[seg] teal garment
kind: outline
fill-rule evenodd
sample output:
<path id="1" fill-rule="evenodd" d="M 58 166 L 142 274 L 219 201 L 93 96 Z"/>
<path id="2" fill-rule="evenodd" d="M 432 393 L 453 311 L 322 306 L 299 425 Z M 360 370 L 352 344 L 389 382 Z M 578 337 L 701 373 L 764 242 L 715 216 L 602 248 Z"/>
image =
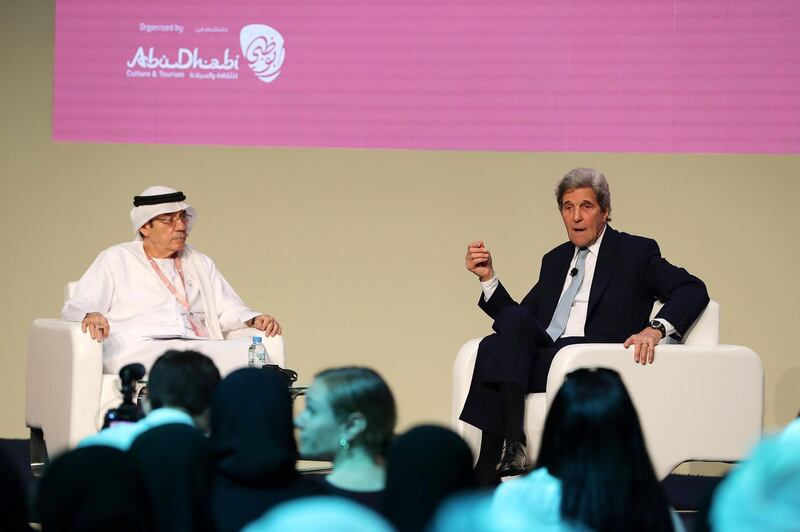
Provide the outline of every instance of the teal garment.
<path id="1" fill-rule="evenodd" d="M 539 468 L 524 476 L 503 482 L 495 491 L 492 502 L 491 511 L 495 516 L 517 520 L 526 528 L 552 532 L 581 529 L 564 521 L 561 516 L 560 506 L 561 502 L 561 480 L 549 474 L 546 468 Z"/>
<path id="2" fill-rule="evenodd" d="M 474 532 L 581 532 L 588 529 L 563 521 L 560 515 L 561 481 L 550 475 L 545 468 L 540 468 L 525 476 L 504 481 L 493 493 L 486 494 L 481 492 L 450 498 L 441 505 L 432 522 L 429 532 L 461 532 L 467 530 Z"/>
<path id="3" fill-rule="evenodd" d="M 151 411 L 146 417 L 135 423 L 124 423 L 113 426 L 85 438 L 79 442 L 78 448 L 95 445 L 107 446 L 127 451 L 138 436 L 146 431 L 159 426 L 176 423 L 190 425 L 196 427 L 190 415 L 183 411 L 175 408 L 163 407 Z"/>
<path id="4" fill-rule="evenodd" d="M 564 520 L 561 515 L 561 500 L 562 494 L 561 481 L 542 467 L 524 476 L 504 482 L 495 490 L 491 508 L 493 518 L 509 520 L 506 528 L 518 530 L 535 530 L 543 532 L 575 532 L 591 530 L 581 523 Z M 670 515 L 675 532 L 685 532 L 685 528 L 676 512 L 670 508 Z"/>
<path id="5" fill-rule="evenodd" d="M 781 433 L 767 438 L 757 447 L 748 460 L 732 471 L 720 485 L 714 497 L 710 518 L 713 529 L 727 532 L 752 531 L 800 531 L 800 418 L 789 424 Z"/>
<path id="6" fill-rule="evenodd" d="M 259 532 L 314 531 L 323 530 L 327 532 L 393 532 L 393 528 L 383 517 L 366 507 L 355 502 L 338 497 L 328 496 L 318 496 L 299 499 L 283 503 L 243 528 L 243 532 Z"/>

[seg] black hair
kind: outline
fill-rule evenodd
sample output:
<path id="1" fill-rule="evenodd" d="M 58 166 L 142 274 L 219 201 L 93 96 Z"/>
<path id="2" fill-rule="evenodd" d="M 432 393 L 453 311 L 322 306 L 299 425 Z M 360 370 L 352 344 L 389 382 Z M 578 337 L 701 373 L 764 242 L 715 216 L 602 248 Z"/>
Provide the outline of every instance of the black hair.
<path id="1" fill-rule="evenodd" d="M 639 530 L 672 532 L 673 528 L 667 499 L 659 484 L 647 451 L 638 417 L 629 395 L 618 373 L 612 369 L 599 368 L 595 369 L 579 369 L 570 373 L 553 401 L 547 416 L 536 466 L 545 468 L 562 482 L 561 514 L 564 519 L 576 521 L 596 531 Z"/>
<path id="2" fill-rule="evenodd" d="M 171 407 L 176 407 L 184 409 L 192 416 L 200 415 L 210 407 L 213 393 L 221 379 L 219 371 L 212 360 L 204 354 L 190 350 L 185 351 L 169 350 L 156 360 L 150 371 L 148 379 L 148 398 L 152 408 Z"/>

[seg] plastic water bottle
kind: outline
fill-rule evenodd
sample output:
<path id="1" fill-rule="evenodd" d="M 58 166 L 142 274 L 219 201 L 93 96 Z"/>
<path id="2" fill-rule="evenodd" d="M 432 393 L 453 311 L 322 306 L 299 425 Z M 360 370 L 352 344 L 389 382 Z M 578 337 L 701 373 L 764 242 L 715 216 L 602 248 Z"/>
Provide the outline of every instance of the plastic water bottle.
<path id="1" fill-rule="evenodd" d="M 258 336 L 254 336 L 252 339 L 252 343 L 248 350 L 248 367 L 262 368 L 267 362 L 267 351 L 262 342 L 262 338 Z"/>

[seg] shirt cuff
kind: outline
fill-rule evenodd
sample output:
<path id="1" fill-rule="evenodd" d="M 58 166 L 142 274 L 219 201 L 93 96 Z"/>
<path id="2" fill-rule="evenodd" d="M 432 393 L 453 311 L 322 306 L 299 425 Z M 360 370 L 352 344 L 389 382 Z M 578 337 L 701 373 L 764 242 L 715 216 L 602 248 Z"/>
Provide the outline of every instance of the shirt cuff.
<path id="1" fill-rule="evenodd" d="M 499 283 L 499 278 L 495 275 L 490 280 L 479 283 L 481 284 L 484 296 L 484 300 L 487 301 L 491 298 Z"/>

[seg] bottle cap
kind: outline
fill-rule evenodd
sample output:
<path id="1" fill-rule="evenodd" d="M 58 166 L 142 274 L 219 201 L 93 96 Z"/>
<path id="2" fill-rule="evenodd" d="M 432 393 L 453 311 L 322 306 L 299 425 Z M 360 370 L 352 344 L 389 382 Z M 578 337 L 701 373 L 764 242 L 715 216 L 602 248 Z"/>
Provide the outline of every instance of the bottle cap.
<path id="1" fill-rule="evenodd" d="M 254 336 L 253 338 L 252 336 L 253 343 L 260 343 L 262 342 L 262 338 L 259 336 Z"/>

